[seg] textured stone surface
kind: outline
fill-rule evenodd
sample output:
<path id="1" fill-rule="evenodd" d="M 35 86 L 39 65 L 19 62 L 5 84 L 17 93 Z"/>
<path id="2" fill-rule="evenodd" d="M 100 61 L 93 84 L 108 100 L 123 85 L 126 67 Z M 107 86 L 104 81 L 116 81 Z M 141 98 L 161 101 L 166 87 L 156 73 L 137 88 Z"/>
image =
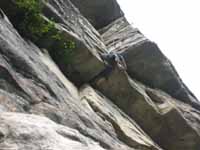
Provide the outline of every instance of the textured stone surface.
<path id="1" fill-rule="evenodd" d="M 100 117 L 105 120 L 109 121 L 112 125 L 117 134 L 118 138 L 128 145 L 135 148 L 143 150 L 147 150 L 149 149 L 153 150 L 160 149 L 156 144 L 152 142 L 150 138 L 141 130 L 139 126 L 124 113 L 108 99 L 100 93 L 96 91 L 89 86 L 83 86 L 81 90 L 81 100 L 85 105 L 89 107 Z"/>
<path id="2" fill-rule="evenodd" d="M 195 108 L 200 108 L 199 102 L 196 98 L 185 85 L 180 78 L 178 74 L 172 64 L 160 50 L 158 46 L 153 42 L 149 41 L 138 29 L 133 27 L 127 22 L 125 18 L 122 17 L 117 20 L 106 27 L 100 30 L 103 39 L 110 52 L 116 52 L 122 54 L 126 62 L 127 66 L 127 71 L 131 77 L 136 79 L 148 85 L 153 88 L 157 88 L 161 89 L 165 91 L 174 97 L 187 103 L 192 104 Z"/>
<path id="3" fill-rule="evenodd" d="M 45 115 L 51 119 L 59 123 L 78 128 L 89 135 L 95 136 L 94 130 L 91 129 L 91 134 L 83 130 L 90 130 L 87 124 L 91 124 L 91 128 L 93 128 L 93 124 L 85 110 L 82 108 L 78 102 L 79 97 L 77 89 L 67 80 L 65 78 L 65 82 L 60 81 L 57 74 L 55 70 L 55 64 L 47 57 L 42 54 L 38 48 L 31 44 L 26 43 L 6 21 L 1 20 L 1 40 L 0 44 L 1 62 L 1 82 L 2 82 L 1 86 L 2 92 L 6 93 L 10 93 L 9 95 L 5 94 L 4 98 L 3 96 L 4 101 L 1 101 L 2 105 L 6 111 L 19 111 L 35 113 Z M 5 103 L 11 103 L 14 107 L 10 106 L 6 107 Z M 102 129 L 99 129 L 100 132 L 95 134 L 98 136 Z M 85 120 L 85 124 L 82 124 L 82 120 Z M 100 138 L 104 137 L 103 133 L 101 136 Z M 97 129 L 99 127 L 96 125 Z"/>
<path id="4" fill-rule="evenodd" d="M 135 47 L 137 45 L 146 41 L 148 41 L 146 37 L 136 28 L 135 28 L 127 21 L 125 17 L 120 17 L 120 18 L 113 22 L 107 26 L 99 30 L 99 31 L 101 34 L 103 40 L 107 47 L 109 51 L 110 52 L 114 51 L 115 52 L 121 53 L 125 51 L 129 48 L 131 47 Z"/>
<path id="5" fill-rule="evenodd" d="M 20 36 L 12 24 L 16 18 L 12 16 L 11 9 L 15 1 L 11 0 L 0 0 L 0 7 L 6 12 L 0 11 L 0 131 L 0 149 L 41 150 L 154 150 L 200 150 L 200 110 L 198 101 L 184 84 L 169 61 L 162 53 L 156 44 L 147 39 L 140 31 L 129 24 L 117 4 L 114 0 L 103 0 L 99 1 L 93 0 L 74 0 L 73 3 L 79 8 L 82 13 L 68 0 L 55 0 L 43 1 L 44 7 L 41 14 L 46 21 L 52 18 L 55 20 L 56 29 L 66 38 L 76 42 L 75 54 L 73 57 L 72 62 L 66 65 L 55 52 L 53 56 L 50 50 L 55 41 L 49 41 L 49 39 L 42 39 L 40 44 L 36 45 Z M 116 62 L 122 55 L 127 65 L 127 70 L 120 68 L 119 63 Z M 111 51 L 111 60 L 105 59 Z"/>
<path id="6" fill-rule="evenodd" d="M 105 68 L 100 57 L 98 53 L 105 52 L 106 48 L 104 44 L 100 39 L 100 35 L 93 27 L 80 13 L 72 4 L 69 0 L 49 0 L 48 2 L 46 1 L 42 2 L 44 3 L 43 13 L 47 18 L 55 20 L 55 24 L 57 29 L 67 40 L 72 40 L 75 44 L 75 48 L 73 49 L 73 53 L 70 64 L 66 65 L 65 61 L 59 53 L 55 54 L 55 52 L 51 53 L 50 54 L 55 62 L 56 62 L 64 74 L 66 75 L 74 82 L 78 85 L 88 81 L 99 73 Z M 9 13 L 10 10 L 12 10 L 14 4 L 10 2 L 13 0 L 2 0 L 0 3 L 3 7 L 3 9 L 8 15 L 11 19 L 12 22 L 15 22 L 16 16 L 13 16 L 13 13 Z M 40 47 L 43 48 L 49 49 L 55 45 L 55 41 L 48 41 L 45 36 L 45 39 L 41 39 L 41 43 Z"/>
<path id="7" fill-rule="evenodd" d="M 102 77 L 94 81 L 94 86 L 106 96 L 108 97 L 127 114 L 138 123 L 143 130 L 158 144 L 165 149 L 175 150 L 180 149 L 191 150 L 200 148 L 200 140 L 199 129 L 196 127 L 199 126 L 199 111 L 191 108 L 191 106 L 185 104 L 172 98 L 165 93 L 161 91 L 148 88 L 142 84 L 130 78 L 127 73 L 116 68 L 110 75 L 107 79 Z M 187 121 L 185 118 L 187 116 Z M 189 118 L 192 120 L 188 120 Z"/>
<path id="8" fill-rule="evenodd" d="M 96 29 L 100 29 L 109 24 L 120 17 L 124 15 L 119 6 L 116 0 L 73 0 L 72 2 L 80 11 L 91 23 Z"/>
<path id="9" fill-rule="evenodd" d="M 56 21 L 58 25 L 61 25 L 61 29 L 59 30 L 63 31 L 66 38 L 70 39 L 75 42 L 75 49 L 72 49 L 75 53 L 71 59 L 72 61 L 69 66 L 63 65 L 64 63 L 59 57 L 53 56 L 52 56 L 63 72 L 74 82 L 78 85 L 83 84 L 81 83 L 87 82 L 92 78 L 94 77 L 104 69 L 104 66 L 99 56 L 98 52 L 105 52 L 106 48 L 104 44 L 100 39 L 100 35 L 99 34 L 93 27 L 80 13 L 72 4 L 69 0 L 49 0 L 48 2 L 44 1 L 45 5 L 44 14 L 45 16 L 50 18 L 53 17 L 55 21 Z M 69 36 L 73 36 L 72 40 Z"/>
<path id="10" fill-rule="evenodd" d="M 57 124 L 44 117 L 40 117 L 35 115 L 22 114 L 18 113 L 0 113 L 0 137 L 1 143 L 0 141 L 0 146 L 2 150 L 18 149 L 23 150 L 46 150 L 50 149 L 55 150 L 78 150 L 76 149 L 83 150 L 106 150 L 99 146 L 99 143 L 95 142 L 88 138 L 82 135 L 76 130 Z"/>
<path id="11" fill-rule="evenodd" d="M 84 106 L 81 102 L 78 89 L 68 80 L 65 77 L 47 54 L 43 53 L 32 43 L 24 41 L 10 23 L 6 17 L 0 20 L 0 83 L 0 112 L 18 112 L 36 114 L 41 116 L 45 116 L 57 123 L 72 128 L 81 134 L 86 142 L 88 138 L 102 148 L 116 150 L 127 149 L 127 150 L 135 148 L 132 144 L 131 147 L 124 142 L 124 140 L 118 139 L 118 133 L 111 123 L 99 117 L 92 111 Z M 20 148 L 23 147 L 27 150 L 27 144 L 25 140 L 18 141 L 19 146 L 14 143 L 15 139 L 20 138 L 21 135 L 12 137 L 9 141 Z M 65 142 L 74 143 L 71 139 L 66 137 L 66 140 L 58 144 L 58 148 L 53 147 L 52 143 L 48 144 L 37 145 L 32 149 L 40 149 L 36 146 L 49 146 L 53 149 L 59 149 L 60 145 L 62 146 Z M 29 116 L 23 118 L 23 115 L 13 114 L 14 118 L 10 115 L 13 119 L 13 128 L 15 124 L 17 124 L 18 117 L 22 118 L 21 126 L 24 123 Z M 26 124 L 24 124 L 25 128 L 30 128 L 29 125 L 33 124 L 40 118 L 34 117 L 35 118 Z M 15 128 L 17 130 L 13 129 L 10 132 L 15 135 L 15 133 L 23 129 L 20 125 Z M 39 130 L 40 126 L 37 126 L 30 131 L 27 136 L 31 136 L 31 133 L 35 130 Z M 46 132 L 53 136 L 56 134 L 51 132 L 51 126 L 49 126 Z M 39 131 L 35 133 L 35 137 L 41 137 L 44 133 Z M 83 149 L 90 149 L 89 146 L 83 145 L 79 142 L 76 146 L 83 146 Z M 6 138 L 2 144 L 5 147 L 10 145 L 4 145 L 9 142 Z M 53 139 L 49 139 L 48 137 L 44 137 L 44 141 L 53 141 Z M 34 140 L 34 137 L 30 137 L 33 142 L 37 143 L 40 141 Z M 67 147 L 64 149 L 77 149 L 73 147 Z M 43 124 L 43 120 L 37 124 Z M 5 114 L 5 118 L 7 118 L 7 114 Z M 5 121 L 9 125 L 10 122 Z M 7 129 L 5 127 L 2 132 Z M 149 140 L 149 143 L 154 143 Z M 4 117 L 4 113 L 1 116 Z"/>

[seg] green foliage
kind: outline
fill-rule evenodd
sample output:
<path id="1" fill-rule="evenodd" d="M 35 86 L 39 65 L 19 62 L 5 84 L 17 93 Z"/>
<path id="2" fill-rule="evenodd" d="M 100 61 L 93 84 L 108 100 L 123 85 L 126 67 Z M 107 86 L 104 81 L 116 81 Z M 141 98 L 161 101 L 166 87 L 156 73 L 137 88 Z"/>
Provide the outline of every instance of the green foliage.
<path id="1" fill-rule="evenodd" d="M 20 8 L 26 10 L 28 14 L 30 12 L 36 14 L 40 13 L 42 8 L 41 2 L 38 0 L 16 0 L 16 3 L 19 9 Z"/>
<path id="2" fill-rule="evenodd" d="M 15 0 L 16 7 L 18 19 L 17 28 L 20 33 L 21 34 L 25 37 L 31 40 L 37 44 L 40 45 L 40 40 L 43 39 L 47 39 L 50 41 L 54 41 L 54 43 L 52 47 L 48 47 L 50 51 L 50 54 L 52 54 L 59 59 L 63 59 L 65 63 L 69 63 L 70 58 L 72 53 L 75 48 L 75 42 L 65 39 L 65 37 L 55 28 L 55 24 L 53 20 L 49 21 L 45 20 L 41 15 L 43 6 L 41 0 Z"/>
<path id="3" fill-rule="evenodd" d="M 55 32 L 55 27 L 53 22 L 47 22 L 41 15 L 43 5 L 42 4 L 40 0 L 16 0 L 17 9 L 21 15 L 20 22 L 18 26 L 19 32 L 23 34 L 25 37 L 29 38 L 35 42 L 36 42 L 42 37 L 49 32 Z"/>
<path id="4" fill-rule="evenodd" d="M 75 43 L 74 41 L 65 39 L 63 35 L 60 33 L 58 33 L 55 35 L 51 37 L 56 41 L 53 46 L 53 50 L 51 50 L 51 54 L 53 54 L 54 58 L 55 58 L 59 61 L 61 60 L 66 64 L 70 63 L 71 60 L 73 55 L 74 50 L 76 47 L 75 48 Z"/>

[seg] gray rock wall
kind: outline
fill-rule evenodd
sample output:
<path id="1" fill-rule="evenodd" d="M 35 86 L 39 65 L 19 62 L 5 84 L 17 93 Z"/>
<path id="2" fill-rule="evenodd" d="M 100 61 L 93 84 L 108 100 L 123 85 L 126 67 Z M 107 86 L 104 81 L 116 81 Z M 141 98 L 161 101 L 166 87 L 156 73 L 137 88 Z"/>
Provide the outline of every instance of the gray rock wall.
<path id="1" fill-rule="evenodd" d="M 20 35 L 15 28 L 15 19 L 10 12 L 16 1 L 8 0 L 0 0 L 0 6 L 1 10 L 0 17 L 0 149 L 5 150 L 83 150 L 200 150 L 200 113 L 199 102 L 184 84 L 178 75 L 170 62 L 162 53 L 156 44 L 147 39 L 138 29 L 131 26 L 123 16 L 123 13 L 116 1 L 112 0 L 105 1 L 83 0 L 75 0 L 71 2 L 68 0 L 55 0 L 43 1 L 44 7 L 41 14 L 47 22 L 54 17 L 56 30 L 61 33 L 63 37 L 74 41 L 76 46 L 72 60 L 69 64 L 65 64 L 55 52 L 53 56 L 49 48 L 53 46 L 55 41 L 49 41 L 46 39 L 47 44 L 38 45 Z"/>

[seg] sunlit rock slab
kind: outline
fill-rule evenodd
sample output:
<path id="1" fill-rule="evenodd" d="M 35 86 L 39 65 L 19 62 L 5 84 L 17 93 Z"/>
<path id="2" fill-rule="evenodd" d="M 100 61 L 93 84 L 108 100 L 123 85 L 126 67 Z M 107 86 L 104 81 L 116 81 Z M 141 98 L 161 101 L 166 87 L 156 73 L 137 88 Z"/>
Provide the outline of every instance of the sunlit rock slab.
<path id="1" fill-rule="evenodd" d="M 110 99 L 139 125 L 158 145 L 165 149 L 175 150 L 180 149 L 189 150 L 200 149 L 200 139 L 199 128 L 196 126 L 199 126 L 199 111 L 184 103 L 180 102 L 180 100 L 174 100 L 173 98 L 162 91 L 149 88 L 135 80 L 131 79 L 129 75 L 125 72 L 116 68 L 108 77 L 100 77 L 94 81 L 93 86 L 103 94 Z M 184 111 L 185 107 L 187 109 Z"/>
<path id="2" fill-rule="evenodd" d="M 1 149 L 6 150 L 14 149 L 27 150 L 29 149 L 34 150 L 50 150 L 48 149 L 55 150 L 106 150 L 100 146 L 99 143 L 95 142 L 88 138 L 82 135 L 76 130 L 69 128 L 65 126 L 59 125 L 52 121 L 44 117 L 37 116 L 35 115 L 15 113 L 0 113 L 0 145 Z"/>
<path id="3" fill-rule="evenodd" d="M 127 65 L 127 72 L 132 78 L 136 79 L 153 88 L 157 88 L 163 90 L 172 96 L 197 108 L 200 109 L 200 105 L 197 99 L 192 93 L 185 85 L 182 81 L 171 62 L 161 51 L 157 45 L 153 42 L 147 39 L 138 29 L 133 27 L 124 17 L 122 17 L 100 30 L 100 33 L 102 33 L 102 37 L 107 47 L 109 52 L 116 53 L 123 56 Z"/>
<path id="4" fill-rule="evenodd" d="M 88 107 L 101 118 L 106 121 L 110 123 L 113 127 L 119 139 L 128 145 L 136 149 L 147 150 L 158 150 L 162 149 L 157 146 L 142 130 L 130 117 L 123 112 L 114 104 L 112 102 L 99 92 L 95 90 L 91 87 L 88 85 L 86 85 L 81 88 L 80 93 L 81 97 L 81 101 L 84 105 Z"/>
<path id="5" fill-rule="evenodd" d="M 112 128 L 108 130 L 109 123 L 97 118 L 95 113 L 84 107 L 80 100 L 78 89 L 66 78 L 48 54 L 46 50 L 41 50 L 33 44 L 24 40 L 13 27 L 6 16 L 0 19 L 0 92 L 0 112 L 18 112 L 26 114 L 36 114 L 40 116 L 44 116 L 59 124 L 72 128 L 78 131 L 83 135 L 104 149 L 119 150 L 123 149 L 128 150 L 132 149 L 117 137 L 115 132 Z M 18 144 L 23 146 L 23 138 Z M 21 117 L 18 121 L 23 123 L 23 118 Z M 35 131 L 37 134 L 37 128 L 34 128 L 31 133 Z M 33 122 L 37 124 L 37 117 Z M 5 138 L 4 144 L 9 141 Z M 37 139 L 31 142 L 38 143 Z M 30 128 L 26 123 L 26 128 Z M 17 121 L 12 124 L 14 126 Z M 54 147 L 50 148 L 54 150 Z M 77 145 L 81 145 L 77 143 Z M 84 149 L 84 145 L 82 145 Z"/>

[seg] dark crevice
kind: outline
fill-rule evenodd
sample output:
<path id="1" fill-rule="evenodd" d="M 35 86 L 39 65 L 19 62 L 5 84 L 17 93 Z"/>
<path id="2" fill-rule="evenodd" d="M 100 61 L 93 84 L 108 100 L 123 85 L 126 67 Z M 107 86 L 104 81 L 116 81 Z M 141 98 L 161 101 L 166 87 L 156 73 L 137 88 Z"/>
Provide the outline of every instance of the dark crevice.
<path id="1" fill-rule="evenodd" d="M 111 74 L 113 70 L 113 67 L 107 66 L 106 68 L 94 77 L 87 83 L 91 84 L 98 80 L 102 78 L 105 78 L 107 81 L 108 79 Z"/>
<path id="2" fill-rule="evenodd" d="M 56 130 L 57 133 L 64 137 L 68 138 L 72 140 L 77 141 L 84 144 L 88 144 L 83 141 L 78 137 L 77 136 L 77 135 L 68 134 L 64 132 L 58 130 L 57 132 Z"/>
<path id="3" fill-rule="evenodd" d="M 4 133 L 0 131 L 0 143 L 5 137 Z"/>
<path id="4" fill-rule="evenodd" d="M 162 104 L 165 102 L 163 100 L 154 94 L 153 93 L 152 91 L 147 90 L 145 91 L 147 95 L 151 98 L 151 100 L 157 104 Z"/>
<path id="5" fill-rule="evenodd" d="M 30 101 L 31 98 L 30 97 L 24 90 L 25 89 L 21 88 L 17 82 L 10 73 L 7 69 L 2 66 L 0 66 L 0 88 L 8 92 L 12 93 L 16 93 L 16 95 L 18 95 L 23 98 L 29 101 Z"/>
<path id="6" fill-rule="evenodd" d="M 100 140 L 95 137 L 91 135 L 85 130 L 84 131 L 81 127 L 77 127 L 77 130 L 83 135 L 89 138 L 98 143 L 99 143 L 100 146 L 105 149 L 111 149 L 110 145 L 106 144 L 108 143 L 103 142 L 103 140 Z"/>
<path id="7" fill-rule="evenodd" d="M 2 9 L 0 7 L 0 18 L 3 19 L 5 18 L 5 15 Z"/>

